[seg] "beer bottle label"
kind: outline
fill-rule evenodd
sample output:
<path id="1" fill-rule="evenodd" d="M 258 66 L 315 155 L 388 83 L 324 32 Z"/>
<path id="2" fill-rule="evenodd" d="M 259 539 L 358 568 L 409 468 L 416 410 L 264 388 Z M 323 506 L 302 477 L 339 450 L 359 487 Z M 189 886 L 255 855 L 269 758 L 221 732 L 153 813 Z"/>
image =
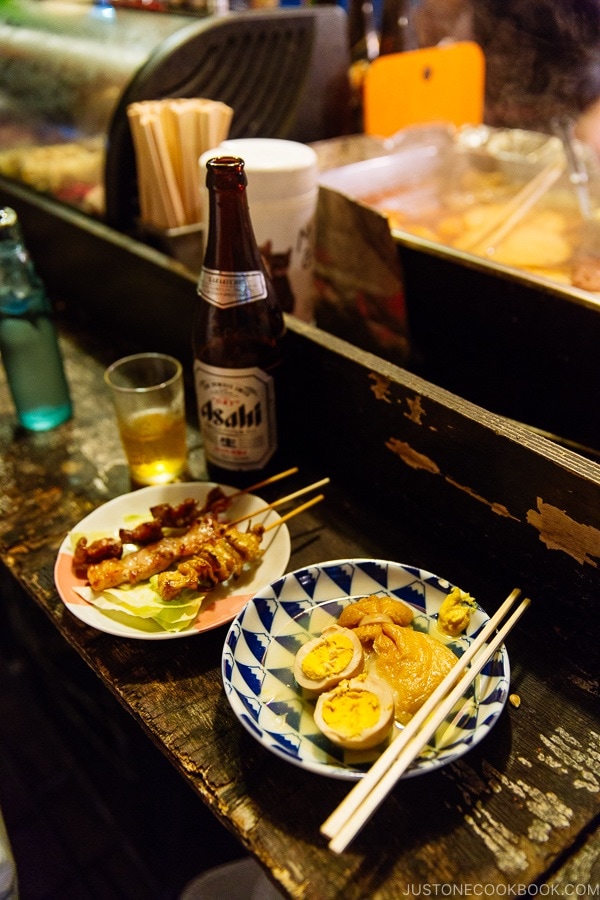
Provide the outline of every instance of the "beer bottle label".
<path id="1" fill-rule="evenodd" d="M 254 270 L 243 272 L 227 272 L 203 267 L 201 271 L 197 289 L 200 296 L 208 302 L 223 309 L 238 305 L 263 299 L 268 296 L 265 274 L 260 270 Z"/>
<path id="2" fill-rule="evenodd" d="M 194 369 L 200 426 L 207 459 L 216 466 L 234 471 L 255 470 L 265 466 L 277 448 L 274 383 L 272 377 L 261 368 L 226 369 L 213 367 L 196 359 Z"/>

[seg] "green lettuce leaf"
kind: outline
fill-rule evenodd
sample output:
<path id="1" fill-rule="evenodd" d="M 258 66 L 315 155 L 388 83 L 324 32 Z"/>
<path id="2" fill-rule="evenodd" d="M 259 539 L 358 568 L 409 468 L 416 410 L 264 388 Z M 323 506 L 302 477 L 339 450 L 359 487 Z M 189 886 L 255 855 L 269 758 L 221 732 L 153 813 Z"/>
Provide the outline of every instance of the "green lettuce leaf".
<path id="1" fill-rule="evenodd" d="M 205 598 L 204 594 L 188 591 L 175 600 L 163 601 L 148 582 L 135 585 L 126 585 L 97 592 L 88 587 L 74 587 L 77 594 L 103 612 L 125 614 L 130 618 L 132 627 L 141 627 L 145 630 L 149 619 L 165 631 L 177 632 L 188 628 L 195 619 Z"/>

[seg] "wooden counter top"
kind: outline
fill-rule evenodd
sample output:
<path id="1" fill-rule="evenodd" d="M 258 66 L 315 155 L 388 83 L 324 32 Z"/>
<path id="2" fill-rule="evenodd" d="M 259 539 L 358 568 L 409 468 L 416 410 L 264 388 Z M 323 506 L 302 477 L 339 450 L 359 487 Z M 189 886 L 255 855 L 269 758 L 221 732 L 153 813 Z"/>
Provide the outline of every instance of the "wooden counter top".
<path id="1" fill-rule="evenodd" d="M 318 827 L 348 791 L 348 784 L 305 772 L 268 753 L 242 729 L 230 708 L 221 685 L 220 660 L 226 627 L 190 639 L 150 642 L 115 638 L 85 626 L 65 609 L 54 587 L 52 566 L 64 535 L 93 508 L 130 488 L 110 402 L 100 378 L 104 365 L 134 345 L 123 339 L 90 336 L 69 326 L 62 337 L 75 411 L 74 420 L 47 434 L 17 432 L 4 381 L 0 380 L 0 478 L 2 581 L 20 585 L 158 746 L 189 785 L 268 872 L 281 891 L 294 898 L 393 898 L 456 885 L 471 893 L 506 895 L 527 885 L 589 884 L 598 891 L 600 838 L 594 828 L 599 809 L 597 586 L 600 555 L 600 468 L 420 381 L 308 327 L 292 326 L 289 359 L 310 373 L 295 406 L 295 448 L 301 484 L 328 475 L 333 479 L 325 502 L 290 522 L 292 549 L 289 570 L 330 559 L 364 556 L 391 559 L 428 568 L 469 590 L 490 613 L 514 587 L 521 587 L 534 603 L 508 643 L 512 674 L 511 690 L 522 698 L 519 709 L 508 704 L 492 732 L 468 756 L 435 773 L 401 782 L 346 852 L 338 857 L 329 851 Z M 202 458 L 190 404 L 191 476 L 202 477 Z"/>

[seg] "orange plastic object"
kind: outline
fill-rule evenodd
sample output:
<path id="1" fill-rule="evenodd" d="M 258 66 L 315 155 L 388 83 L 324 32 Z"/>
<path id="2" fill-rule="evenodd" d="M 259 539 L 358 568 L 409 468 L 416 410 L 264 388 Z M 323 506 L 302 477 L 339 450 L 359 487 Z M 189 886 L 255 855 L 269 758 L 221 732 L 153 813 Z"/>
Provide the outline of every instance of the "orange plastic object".
<path id="1" fill-rule="evenodd" d="M 366 72 L 364 84 L 364 129 L 366 134 L 387 137 L 409 125 L 439 122 L 461 125 L 482 123 L 484 107 L 485 62 L 482 49 L 475 42 L 465 41 L 381 56 L 374 60 Z"/>

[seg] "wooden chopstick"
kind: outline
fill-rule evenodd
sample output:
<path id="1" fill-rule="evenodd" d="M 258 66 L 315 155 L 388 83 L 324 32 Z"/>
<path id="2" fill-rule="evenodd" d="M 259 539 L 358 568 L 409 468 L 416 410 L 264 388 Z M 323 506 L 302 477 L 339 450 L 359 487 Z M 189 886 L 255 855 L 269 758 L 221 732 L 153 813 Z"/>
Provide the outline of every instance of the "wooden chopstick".
<path id="1" fill-rule="evenodd" d="M 520 595 L 520 589 L 514 589 L 472 642 L 460 659 L 460 665 L 454 666 L 430 696 L 410 720 L 395 740 L 376 761 L 366 774 L 322 826 L 321 831 L 328 836 L 332 836 L 344 822 L 352 806 L 369 793 L 372 787 L 393 763 L 397 750 L 396 742 L 401 736 L 404 742 L 412 738 L 459 678 L 463 668 L 471 661 L 508 613 Z"/>
<path id="2" fill-rule="evenodd" d="M 227 137 L 234 110 L 223 102 L 204 98 L 165 98 L 161 100 L 138 101 L 129 104 L 127 110 L 136 158 L 141 217 L 144 223 L 163 230 L 200 223 L 202 219 L 202 202 L 199 177 L 198 160 L 203 152 L 217 146 Z"/>
<path id="3" fill-rule="evenodd" d="M 505 204 L 493 221 L 488 223 L 465 243 L 455 243 L 459 249 L 477 253 L 492 255 L 494 249 L 521 220 L 563 173 L 565 165 L 563 161 L 551 162 L 543 169 Z"/>
<path id="4" fill-rule="evenodd" d="M 229 525 L 234 526 L 247 519 L 253 518 L 259 515 L 300 497 L 312 490 L 314 490 L 329 483 L 330 479 L 327 477 L 318 481 L 285 496 L 251 513 L 246 514 L 238 519 L 227 523 Z"/>
<path id="5" fill-rule="evenodd" d="M 486 663 L 491 658 L 530 603 L 527 597 L 488 644 L 487 641 L 521 593 L 516 588 L 489 621 L 461 658 L 426 702 L 373 765 L 321 827 L 321 832 L 331 838 L 329 846 L 336 854 L 343 851 L 385 798 L 411 763 L 419 756 L 420 752 Z"/>

